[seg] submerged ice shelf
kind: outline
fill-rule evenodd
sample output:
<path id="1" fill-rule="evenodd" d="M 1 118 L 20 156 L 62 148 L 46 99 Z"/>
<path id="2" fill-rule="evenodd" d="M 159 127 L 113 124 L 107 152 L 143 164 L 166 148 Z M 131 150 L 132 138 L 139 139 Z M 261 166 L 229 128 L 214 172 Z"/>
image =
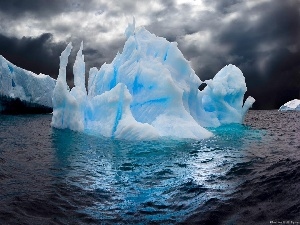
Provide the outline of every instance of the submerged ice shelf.
<path id="1" fill-rule="evenodd" d="M 142 27 L 136 29 L 134 22 L 128 26 L 125 32 L 127 38 L 122 53 L 118 53 L 111 64 L 104 64 L 100 69 L 92 68 L 89 73 L 88 86 L 88 94 L 85 85 L 85 62 L 82 53 L 83 45 L 78 52 L 73 70 L 74 74 L 74 86 L 70 91 L 66 81 L 66 68 L 72 47 L 70 43 L 60 56 L 60 65 L 59 74 L 53 96 L 53 115 L 51 125 L 57 128 L 68 128 L 73 130 L 116 138 L 134 140 L 139 139 L 153 139 L 166 136 L 170 137 L 199 139 L 208 138 L 213 134 L 203 127 L 214 127 L 230 123 L 242 123 L 244 116 L 255 100 L 251 96 L 243 103 L 244 94 L 247 89 L 242 72 L 234 65 L 225 66 L 212 80 L 204 81 L 207 85 L 202 92 L 197 89 L 202 82 L 191 67 L 178 48 L 177 43 L 169 42 L 164 38 L 155 36 Z"/>
<path id="2" fill-rule="evenodd" d="M 17 109 L 22 112 L 27 112 L 31 111 L 27 108 L 33 108 L 32 111 L 35 112 L 52 112 L 52 96 L 56 81 L 48 75 L 40 74 L 38 75 L 32 72 L 18 67 L 8 61 L 2 56 L 0 54 L 0 111 L 8 112 L 13 111 L 15 114 Z M 41 110 L 36 110 L 39 108 Z"/>

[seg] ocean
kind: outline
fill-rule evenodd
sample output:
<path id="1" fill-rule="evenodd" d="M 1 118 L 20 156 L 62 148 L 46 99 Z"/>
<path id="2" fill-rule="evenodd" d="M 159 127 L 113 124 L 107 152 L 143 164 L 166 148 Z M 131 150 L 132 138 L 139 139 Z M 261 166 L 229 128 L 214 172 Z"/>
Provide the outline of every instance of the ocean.
<path id="1" fill-rule="evenodd" d="M 300 224 L 300 112 L 279 112 L 275 110 L 249 110 L 243 125 L 233 124 L 210 129 L 215 134 L 212 138 L 204 140 L 176 140 L 164 139 L 153 141 L 125 141 L 93 136 L 67 130 L 60 130 L 50 127 L 51 114 L 29 115 L 0 115 L 0 224 L 44 225 L 53 224 L 194 224 L 213 225 L 224 224 L 228 225 L 255 224 Z"/>

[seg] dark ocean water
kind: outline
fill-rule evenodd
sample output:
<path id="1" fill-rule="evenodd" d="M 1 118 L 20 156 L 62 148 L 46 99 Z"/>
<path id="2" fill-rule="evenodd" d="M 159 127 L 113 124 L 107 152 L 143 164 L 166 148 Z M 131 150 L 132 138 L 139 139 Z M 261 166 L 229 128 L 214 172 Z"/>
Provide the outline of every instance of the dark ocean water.
<path id="1" fill-rule="evenodd" d="M 201 141 L 189 140 L 170 140 L 131 142 L 96 137 L 66 130 L 58 130 L 50 127 L 51 115 L 22 115 L 16 116 L 0 115 L 0 224 L 120 224 L 231 224 L 279 224 L 279 222 L 300 223 L 300 112 L 250 111 L 247 116 L 244 125 L 229 125 L 211 130 L 216 134 L 213 138 Z"/>

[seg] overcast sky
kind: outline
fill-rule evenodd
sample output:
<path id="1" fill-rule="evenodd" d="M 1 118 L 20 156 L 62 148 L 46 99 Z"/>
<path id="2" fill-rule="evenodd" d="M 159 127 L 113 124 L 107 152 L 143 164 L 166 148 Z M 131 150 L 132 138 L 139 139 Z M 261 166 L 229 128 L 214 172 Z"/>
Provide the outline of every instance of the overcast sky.
<path id="1" fill-rule="evenodd" d="M 300 98 L 300 0 L 142 0 L 138 1 L 126 0 L 109 1 L 105 0 L 8 0 L 0 0 L 0 54 L 16 65 L 34 72 L 47 74 L 56 78 L 58 73 L 59 55 L 66 46 L 68 42 L 72 41 L 74 46 L 73 59 L 82 39 L 84 43 L 84 51 L 87 68 L 94 66 L 99 67 L 105 62 L 110 63 L 118 51 L 122 51 L 125 39 L 123 34 L 133 15 L 136 19 L 136 25 L 146 27 L 150 32 L 176 42 L 186 58 L 201 80 L 211 79 L 222 67 L 230 63 L 239 67 L 245 75 L 248 89 L 248 95 L 252 95 L 257 101 L 254 108 L 259 109 L 277 108 L 284 103 L 295 98 Z M 69 67 L 68 80 L 72 85 L 72 76 Z"/>

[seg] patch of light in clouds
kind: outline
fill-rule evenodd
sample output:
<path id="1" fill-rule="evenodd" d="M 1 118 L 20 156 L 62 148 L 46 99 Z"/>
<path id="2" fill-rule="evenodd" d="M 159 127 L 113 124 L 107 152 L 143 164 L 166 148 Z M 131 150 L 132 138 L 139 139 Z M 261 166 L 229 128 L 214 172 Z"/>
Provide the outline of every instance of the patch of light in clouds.
<path id="1" fill-rule="evenodd" d="M 214 7 L 210 6 L 212 5 L 206 4 L 201 0 L 176 0 L 176 3 L 179 5 L 186 4 L 191 5 L 192 8 L 193 6 L 193 11 L 215 11 Z"/>

